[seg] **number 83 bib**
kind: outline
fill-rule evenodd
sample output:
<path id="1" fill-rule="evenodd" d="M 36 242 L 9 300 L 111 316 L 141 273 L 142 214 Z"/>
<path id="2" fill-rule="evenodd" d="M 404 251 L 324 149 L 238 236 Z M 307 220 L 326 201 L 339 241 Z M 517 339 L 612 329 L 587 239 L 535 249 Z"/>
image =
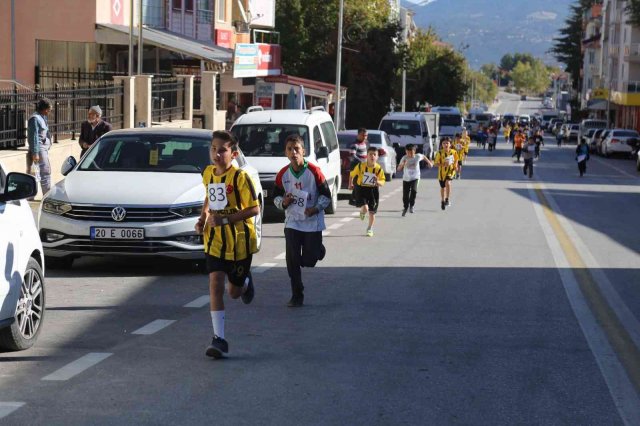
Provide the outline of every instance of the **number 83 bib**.
<path id="1" fill-rule="evenodd" d="M 208 186 L 207 192 L 209 207 L 210 210 L 224 210 L 227 206 L 228 202 L 225 183 L 209 183 Z"/>

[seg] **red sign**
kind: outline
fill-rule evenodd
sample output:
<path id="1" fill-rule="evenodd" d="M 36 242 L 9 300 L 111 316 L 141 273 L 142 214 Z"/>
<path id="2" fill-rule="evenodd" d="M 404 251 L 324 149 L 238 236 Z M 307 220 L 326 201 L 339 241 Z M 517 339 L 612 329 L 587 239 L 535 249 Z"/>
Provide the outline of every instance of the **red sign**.
<path id="1" fill-rule="evenodd" d="M 111 14 L 111 18 L 110 23 L 115 24 L 124 25 L 124 0 L 111 0 L 110 3 Z M 133 1 L 135 0 L 130 0 Z"/>
<path id="2" fill-rule="evenodd" d="M 215 42 L 218 46 L 226 48 L 231 48 L 232 42 L 232 31 L 219 29 L 215 29 Z"/>
<path id="3" fill-rule="evenodd" d="M 281 70 L 281 46 L 274 44 L 263 44 L 258 44 L 259 52 L 257 68 L 258 72 L 258 75 L 274 75 L 274 70 Z M 276 75 L 281 73 L 279 71 Z"/>

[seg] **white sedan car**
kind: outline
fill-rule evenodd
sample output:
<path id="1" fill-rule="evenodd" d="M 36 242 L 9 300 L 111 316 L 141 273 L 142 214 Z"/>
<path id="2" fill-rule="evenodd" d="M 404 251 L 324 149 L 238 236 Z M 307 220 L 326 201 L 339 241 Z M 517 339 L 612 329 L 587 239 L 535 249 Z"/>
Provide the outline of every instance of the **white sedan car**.
<path id="1" fill-rule="evenodd" d="M 385 175 L 386 180 L 390 181 L 396 173 L 397 161 L 397 155 L 388 135 L 385 131 L 377 130 L 367 130 L 367 142 L 368 146 L 377 147 L 379 157 L 378 162 L 381 166 Z M 342 150 L 344 146 L 348 148 L 356 140 L 357 134 L 357 130 L 346 130 L 338 132 L 339 143 Z"/>
<path id="2" fill-rule="evenodd" d="M 0 262 L 2 266 L 0 272 L 0 347 L 4 350 L 22 350 L 31 347 L 35 342 L 42 327 L 45 311 L 44 260 L 43 250 L 31 209 L 26 199 L 34 196 L 38 192 L 35 177 L 20 173 L 5 173 L 0 163 Z"/>
<path id="3" fill-rule="evenodd" d="M 212 131 L 196 129 L 160 129 L 149 128 L 112 131 L 105 135 L 91 147 L 78 164 L 69 156 L 62 171 L 66 178 L 53 187 L 41 204 L 39 215 L 40 233 L 49 267 L 70 267 L 75 258 L 83 256 L 160 256 L 197 261 L 203 260 L 203 243 L 201 235 L 196 234 L 194 227 L 201 210 L 205 194 L 201 174 L 210 163 L 209 151 L 212 135 Z M 254 182 L 256 193 L 262 206 L 263 195 L 257 171 L 249 165 L 241 152 L 236 160 L 237 166 L 248 172 Z M 262 214 L 254 218 L 260 246 Z"/>
<path id="4" fill-rule="evenodd" d="M 621 154 L 632 155 L 633 151 L 633 145 L 628 143 L 631 139 L 636 140 L 640 138 L 640 134 L 636 130 L 620 129 L 612 129 L 603 140 L 601 146 L 601 151 L 603 155 L 608 157 L 613 154 Z"/>

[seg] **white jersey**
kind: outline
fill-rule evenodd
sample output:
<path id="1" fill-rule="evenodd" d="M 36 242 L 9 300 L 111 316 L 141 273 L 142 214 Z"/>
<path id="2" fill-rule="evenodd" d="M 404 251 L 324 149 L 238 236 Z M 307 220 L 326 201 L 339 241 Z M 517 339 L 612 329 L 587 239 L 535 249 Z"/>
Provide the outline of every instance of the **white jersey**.
<path id="1" fill-rule="evenodd" d="M 420 167 L 420 162 L 427 158 L 422 154 L 415 154 L 414 158 L 410 158 L 406 155 L 401 158 L 400 164 L 406 161 L 406 163 L 403 169 L 403 181 L 408 181 L 419 180 L 421 176 Z"/>

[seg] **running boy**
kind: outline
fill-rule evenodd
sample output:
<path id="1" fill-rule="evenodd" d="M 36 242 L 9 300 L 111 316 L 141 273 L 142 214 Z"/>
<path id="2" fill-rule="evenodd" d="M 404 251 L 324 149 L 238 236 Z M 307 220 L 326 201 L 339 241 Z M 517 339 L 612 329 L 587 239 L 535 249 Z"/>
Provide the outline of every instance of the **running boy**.
<path id="1" fill-rule="evenodd" d="M 450 201 L 451 189 L 451 181 L 455 178 L 457 167 L 459 161 L 457 152 L 451 148 L 451 141 L 448 137 L 443 140 L 442 149 L 436 154 L 435 163 L 439 168 L 438 173 L 438 178 L 441 190 L 441 209 L 445 210 L 446 207 L 451 205 Z"/>
<path id="2" fill-rule="evenodd" d="M 303 307 L 304 296 L 303 292 L 304 288 L 301 271 L 301 267 L 314 267 L 318 261 L 324 258 L 326 251 L 322 243 L 322 232 L 325 228 L 324 211 L 329 205 L 331 201 L 331 195 L 329 187 L 319 167 L 306 161 L 305 157 L 304 140 L 298 135 L 290 135 L 285 141 L 285 152 L 291 164 L 286 166 L 277 174 L 274 191 L 275 198 L 274 203 L 277 208 L 285 211 L 285 226 L 286 256 L 287 270 L 291 280 L 292 296 L 288 303 L 289 307 Z"/>
<path id="3" fill-rule="evenodd" d="M 414 208 L 418 185 L 421 176 L 420 169 L 420 162 L 425 160 L 430 168 L 434 164 L 425 156 L 421 154 L 416 154 L 416 147 L 412 144 L 408 144 L 405 148 L 406 155 L 402 157 L 397 168 L 397 172 L 404 170 L 403 177 L 403 207 L 402 216 L 406 216 L 407 210 L 414 214 Z"/>
<path id="4" fill-rule="evenodd" d="M 385 182 L 385 177 L 384 172 L 381 167 L 377 162 L 378 158 L 378 151 L 376 147 L 369 147 L 367 151 L 367 158 L 366 162 L 357 164 L 350 174 L 350 179 L 349 188 L 354 189 L 356 202 L 356 206 L 361 208 L 360 217 L 364 221 L 368 211 L 369 220 L 366 235 L 372 238 L 373 234 L 373 227 L 379 202 L 379 187 L 383 186 Z"/>
<path id="5" fill-rule="evenodd" d="M 461 171 L 465 156 L 465 149 L 464 142 L 460 135 L 456 133 L 454 144 L 454 148 L 458 154 L 458 165 L 456 179 L 459 179 L 461 176 Z"/>
<path id="6" fill-rule="evenodd" d="M 523 170 L 525 177 L 528 173 L 529 178 L 533 178 L 533 167 L 536 148 L 535 137 L 530 137 L 525 145 L 524 144 L 523 151 L 524 165 Z"/>
<path id="7" fill-rule="evenodd" d="M 203 183 L 207 194 L 203 205 L 202 212 L 195 226 L 196 233 L 204 235 L 204 245 L 207 270 L 209 274 L 210 304 L 210 311 L 213 327 L 213 339 L 205 354 L 216 359 L 225 357 L 228 353 L 228 344 L 225 338 L 225 308 L 223 299 L 225 287 L 225 278 L 229 280 L 228 293 L 234 300 L 240 297 L 245 304 L 250 304 L 254 296 L 254 287 L 250 271 L 253 253 L 257 252 L 257 237 L 253 217 L 260 214 L 259 203 L 251 177 L 244 171 L 236 167 L 233 163 L 238 154 L 238 142 L 231 133 L 224 131 L 214 131 L 210 149 L 210 157 L 213 164 L 206 167 L 203 173 Z"/>

